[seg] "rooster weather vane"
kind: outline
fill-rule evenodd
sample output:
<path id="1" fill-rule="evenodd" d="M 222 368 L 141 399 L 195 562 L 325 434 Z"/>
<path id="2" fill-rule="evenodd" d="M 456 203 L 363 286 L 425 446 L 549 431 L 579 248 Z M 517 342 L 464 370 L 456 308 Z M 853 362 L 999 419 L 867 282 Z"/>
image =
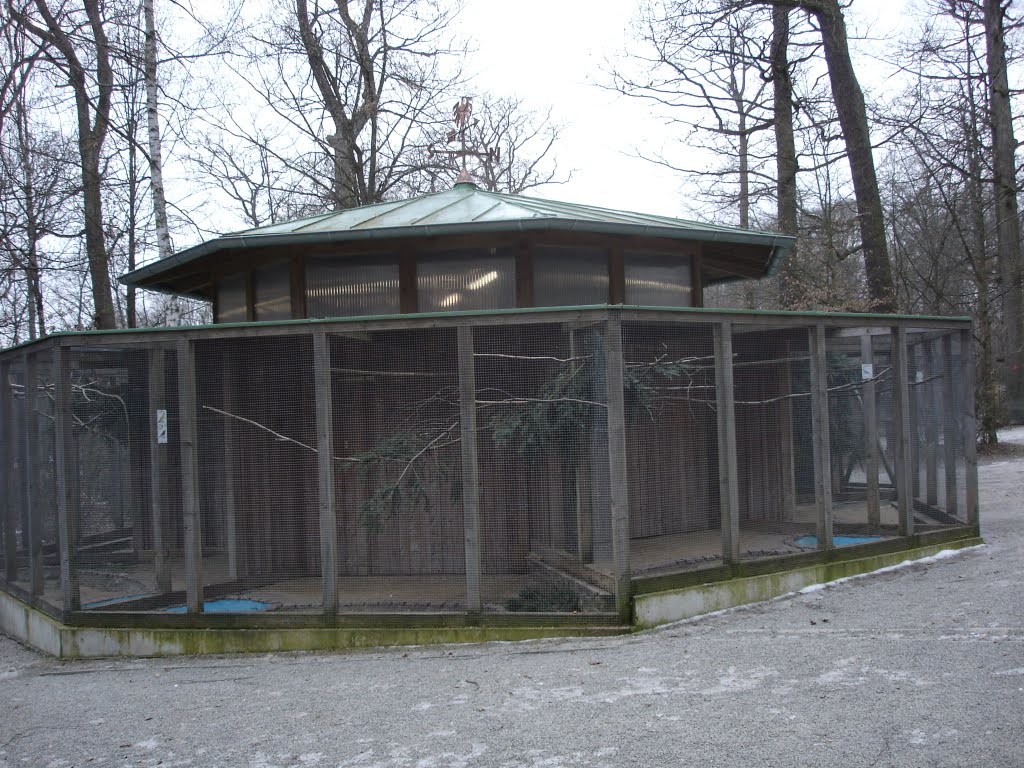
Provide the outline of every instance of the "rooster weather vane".
<path id="1" fill-rule="evenodd" d="M 467 169 L 466 161 L 467 157 L 476 157 L 485 163 L 500 162 L 500 147 L 485 147 L 481 149 L 471 146 L 467 146 L 467 131 L 480 123 L 477 119 L 471 119 L 473 106 L 471 97 L 464 96 L 455 105 L 453 109 L 453 118 L 456 128 L 447 133 L 443 145 L 459 144 L 459 149 L 439 149 L 434 142 L 428 146 L 428 156 L 432 157 L 436 155 L 460 159 L 460 172 L 455 183 L 474 183 Z"/>

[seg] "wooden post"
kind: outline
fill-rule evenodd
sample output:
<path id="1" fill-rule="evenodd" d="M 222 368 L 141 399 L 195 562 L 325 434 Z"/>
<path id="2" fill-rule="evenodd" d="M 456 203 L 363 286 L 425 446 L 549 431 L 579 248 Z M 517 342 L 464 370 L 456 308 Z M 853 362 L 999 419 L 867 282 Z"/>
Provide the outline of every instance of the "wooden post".
<path id="1" fill-rule="evenodd" d="M 893 392 L 893 401 L 896 442 L 895 481 L 898 504 L 899 534 L 905 536 L 912 535 L 914 531 L 913 486 L 911 479 L 912 469 L 910 415 L 910 395 L 906 329 L 902 326 L 896 326 L 892 328 Z"/>
<path id="2" fill-rule="evenodd" d="M 933 347 L 935 342 L 927 341 L 923 345 L 923 359 L 925 383 L 919 385 L 925 390 L 920 394 L 923 406 L 922 413 L 925 441 L 925 501 L 931 507 L 938 507 L 938 420 L 941 407 L 938 384 L 934 378 L 936 374 L 935 357 Z"/>
<path id="3" fill-rule="evenodd" d="M 479 481 L 476 436 L 476 397 L 473 334 L 472 327 L 458 326 L 457 331 L 457 350 L 460 402 L 460 427 L 465 543 L 465 558 L 467 597 L 467 609 L 470 614 L 479 614 L 482 608 L 481 591 L 481 560 L 479 506 Z"/>
<path id="4" fill-rule="evenodd" d="M 957 448 L 960 414 L 954 387 L 953 342 L 953 333 L 947 333 L 942 338 L 942 363 L 943 375 L 942 398 L 943 446 L 943 460 L 945 480 L 944 510 L 950 515 L 957 517 L 959 509 L 957 467 Z"/>
<path id="5" fill-rule="evenodd" d="M 825 330 L 824 324 L 819 322 L 809 332 L 811 401 L 815 496 L 817 512 L 817 536 L 819 549 L 825 550 L 833 548 L 833 525 L 831 463 L 831 452 L 829 420 L 828 375 Z"/>
<path id="6" fill-rule="evenodd" d="M 17 581 L 17 506 L 14 502 L 13 486 L 17 481 L 14 475 L 14 458 L 17 427 L 14 423 L 14 411 L 10 390 L 10 361 L 5 359 L 0 365 L 0 484 L 4 489 L 4 493 L 0 494 L 0 513 L 3 517 L 3 546 L 4 580 L 9 583 Z"/>
<path id="7" fill-rule="evenodd" d="M 911 474 L 910 478 L 911 490 L 910 498 L 912 507 L 921 495 L 920 473 L 922 454 L 920 443 L 920 407 L 923 395 L 921 383 L 924 377 L 918 366 L 916 345 L 912 345 L 908 342 L 906 349 L 906 356 L 908 371 L 908 390 L 909 396 L 907 408 L 909 419 L 909 429 L 910 441 L 908 445 L 908 453 L 910 458 Z"/>
<path id="8" fill-rule="evenodd" d="M 617 316 L 611 316 L 606 322 L 604 338 L 606 377 L 607 381 L 608 443 L 613 573 L 617 612 L 622 623 L 626 625 L 630 621 L 631 575 L 629 545 L 629 510 L 624 393 L 624 362 L 622 341 L 621 322 Z"/>
<path id="9" fill-rule="evenodd" d="M 172 591 L 172 582 L 168 558 L 168 550 L 165 534 L 164 512 L 166 493 L 167 444 L 168 438 L 167 409 L 165 379 L 165 350 L 161 347 L 149 350 L 148 383 L 148 407 L 147 422 L 149 426 L 150 476 L 150 507 L 153 536 L 154 566 L 157 591 L 165 593 Z"/>
<path id="10" fill-rule="evenodd" d="M 228 579 L 237 580 L 241 574 L 239 559 L 237 528 L 237 505 L 235 492 L 236 468 L 236 447 L 235 442 L 236 428 L 234 419 L 225 419 L 223 426 L 224 452 L 224 491 L 225 531 L 228 565 Z M 235 356 L 229 353 L 222 356 L 222 389 L 224 409 L 231 414 L 236 413 L 236 399 L 238 384 L 236 351 Z"/>
<path id="11" fill-rule="evenodd" d="M 713 325 L 715 365 L 718 456 L 719 462 L 720 504 L 722 548 L 723 563 L 733 565 L 739 562 L 739 495 L 738 462 L 736 446 L 732 340 L 732 323 L 726 320 Z"/>
<path id="12" fill-rule="evenodd" d="M 782 432 L 779 437 L 779 463 L 783 474 L 782 481 L 782 501 L 783 507 L 781 517 L 782 521 L 792 521 L 795 517 L 797 500 L 796 496 L 795 457 L 793 434 L 793 399 L 787 398 L 780 402 L 780 421 Z M 792 356 L 792 344 L 788 338 L 784 345 L 784 356 L 786 360 L 780 364 L 784 393 L 792 393 L 792 364 L 789 360 Z"/>
<path id="13" fill-rule="evenodd" d="M 976 528 L 979 524 L 977 447 L 977 435 L 974 394 L 976 383 L 976 376 L 974 356 L 972 350 L 972 333 L 970 329 L 960 332 L 960 350 L 964 375 L 965 405 L 963 415 L 962 440 L 966 467 L 965 488 L 966 495 L 965 510 L 967 524 Z"/>
<path id="14" fill-rule="evenodd" d="M 4 578 L 8 583 L 16 581 L 18 576 L 18 555 L 16 533 L 17 527 L 16 522 L 17 508 L 14 502 L 13 488 L 17 481 L 13 465 L 13 459 L 16 452 L 15 442 L 17 433 L 14 416 L 10 383 L 10 360 L 4 360 L 0 365 L 0 482 L 4 491 L 0 496 L 0 512 L 2 519 L 4 538 Z"/>
<path id="15" fill-rule="evenodd" d="M 879 446 L 877 408 L 877 387 L 874 378 L 876 374 L 874 370 L 873 341 L 870 333 L 865 333 L 861 338 L 862 388 L 862 398 L 864 421 L 864 438 L 867 510 L 868 523 L 872 530 L 877 530 L 881 526 L 879 475 Z"/>
<path id="16" fill-rule="evenodd" d="M 76 559 L 78 543 L 79 507 L 77 476 L 78 468 L 75 459 L 76 447 L 73 434 L 72 415 L 70 351 L 65 347 L 59 344 L 54 347 L 55 395 L 54 409 L 55 421 L 55 463 L 61 582 L 63 597 L 63 611 L 68 612 L 80 610 L 81 604 Z"/>
<path id="17" fill-rule="evenodd" d="M 608 436 L 608 408 L 599 406 L 592 408 L 589 453 L 592 552 L 594 565 L 612 575 L 615 571 L 611 501 L 611 493 L 608 458 L 609 443 Z M 602 331 L 590 326 L 583 330 L 582 348 L 591 358 L 594 372 L 590 389 L 590 400 L 595 403 L 607 404 L 608 392 L 606 352 Z"/>
<path id="18" fill-rule="evenodd" d="M 613 242 L 609 250 L 609 304 L 618 305 L 625 303 L 625 277 L 624 252 L 621 243 Z"/>
<path id="19" fill-rule="evenodd" d="M 199 502 L 198 448 L 194 348 L 190 340 L 184 339 L 177 343 L 178 398 L 179 402 L 179 434 L 181 453 L 182 511 L 184 534 L 185 579 L 187 612 L 192 613 L 203 612 L 202 555 L 201 524 Z"/>
<path id="20" fill-rule="evenodd" d="M 338 537 L 335 496 L 333 408 L 330 349 L 326 333 L 318 330 L 313 335 L 313 344 L 318 485 L 318 497 L 323 588 L 323 610 L 325 614 L 336 614 L 338 606 Z"/>
<path id="21" fill-rule="evenodd" d="M 146 396 L 140 387 L 128 386 L 125 403 L 128 410 L 126 438 L 119 447 L 118 457 L 123 466 L 123 476 L 122 494 L 128 510 L 127 517 L 131 525 L 133 547 L 135 556 L 141 560 L 146 548 L 146 492 L 147 480 L 145 471 L 148 436 L 148 423 L 146 419 Z M 129 352 L 124 355 L 129 381 L 141 381 L 146 375 L 146 353 Z"/>
<path id="22" fill-rule="evenodd" d="M 26 351 L 23 355 L 25 424 L 24 445 L 24 510 L 27 517 L 27 532 L 30 594 L 38 597 L 44 593 L 44 568 L 42 548 L 42 523 L 39 506 L 40 499 L 39 474 L 39 420 L 37 407 L 38 371 L 35 354 Z"/>
<path id="23" fill-rule="evenodd" d="M 589 466 L 577 456 L 573 470 L 577 555 L 582 563 L 592 563 L 594 559 L 593 512 L 593 504 Z M 569 356 L 574 359 L 578 356 L 579 350 L 576 338 L 577 330 L 571 327 L 567 330 L 569 341 Z"/>

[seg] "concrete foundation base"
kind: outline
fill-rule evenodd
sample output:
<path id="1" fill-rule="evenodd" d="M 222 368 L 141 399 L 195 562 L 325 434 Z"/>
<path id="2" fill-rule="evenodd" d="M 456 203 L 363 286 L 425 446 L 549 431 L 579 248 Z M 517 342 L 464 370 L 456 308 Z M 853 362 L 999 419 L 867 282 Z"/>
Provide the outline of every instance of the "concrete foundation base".
<path id="1" fill-rule="evenodd" d="M 739 578 L 634 596 L 634 626 L 559 625 L 555 626 L 484 625 L 413 627 L 380 626 L 354 627 L 218 628 L 74 627 L 65 624 L 0 590 L 0 631 L 33 648 L 59 658 L 87 658 L 117 656 L 166 656 L 194 654 L 355 649 L 359 648 L 461 642 L 509 641 L 553 637 L 620 634 L 746 604 L 759 602 L 819 584 L 934 555 L 942 550 L 959 549 L 984 543 L 980 538 L 970 537 L 913 549 L 824 564 L 818 564 L 744 578 Z"/>
<path id="2" fill-rule="evenodd" d="M 850 560 L 819 564 L 744 578 L 740 578 L 639 595 L 634 598 L 635 628 L 642 629 L 748 604 L 760 602 L 791 593 L 812 585 L 825 583 L 850 576 L 868 573 L 909 560 L 916 560 L 934 555 L 941 551 L 957 549 L 984 544 L 983 540 L 977 536 L 917 548 Z"/>

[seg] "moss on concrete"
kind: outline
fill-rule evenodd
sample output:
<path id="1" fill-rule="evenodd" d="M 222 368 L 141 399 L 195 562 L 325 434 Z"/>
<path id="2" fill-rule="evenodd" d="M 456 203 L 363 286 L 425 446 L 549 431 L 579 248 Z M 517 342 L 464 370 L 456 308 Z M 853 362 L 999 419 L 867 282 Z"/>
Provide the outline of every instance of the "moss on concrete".
<path id="1" fill-rule="evenodd" d="M 356 626 L 346 623 L 337 626 L 215 627 L 178 626 L 140 627 L 68 626 L 0 590 L 0 630 L 43 652 L 69 659 L 110 656 L 151 656 L 317 650 L 346 650 L 376 647 L 521 640 L 556 637 L 614 635 L 749 603 L 764 601 L 815 584 L 866 573 L 907 560 L 920 559 L 944 550 L 983 544 L 981 537 L 970 536 L 895 552 L 875 553 L 861 558 L 809 563 L 803 566 L 739 578 L 689 585 L 634 597 L 634 627 L 556 623 L 545 626 L 541 617 L 523 617 L 528 623 L 508 623 L 514 616 L 492 622 L 444 621 L 418 626 L 398 625 Z"/>
<path id="2" fill-rule="evenodd" d="M 816 584 L 824 583 L 851 576 L 867 573 L 905 561 L 927 557 L 946 549 L 958 549 L 985 543 L 980 537 L 969 537 L 908 550 L 873 555 L 862 558 L 821 563 L 748 577 L 702 584 L 640 595 L 634 599 L 635 628 L 641 629 L 738 606 L 768 600 Z"/>

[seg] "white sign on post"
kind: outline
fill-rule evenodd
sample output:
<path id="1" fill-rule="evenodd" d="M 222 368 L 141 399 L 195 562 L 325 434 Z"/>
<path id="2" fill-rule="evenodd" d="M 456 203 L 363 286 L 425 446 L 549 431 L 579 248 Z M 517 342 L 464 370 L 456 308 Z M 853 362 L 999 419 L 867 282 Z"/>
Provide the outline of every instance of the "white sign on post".
<path id="1" fill-rule="evenodd" d="M 157 444 L 167 444 L 168 440 L 167 413 L 167 409 L 158 409 L 156 412 L 156 428 Z"/>
<path id="2" fill-rule="evenodd" d="M 866 381 L 873 378 L 873 364 L 869 363 L 861 364 L 861 370 L 862 380 Z"/>

